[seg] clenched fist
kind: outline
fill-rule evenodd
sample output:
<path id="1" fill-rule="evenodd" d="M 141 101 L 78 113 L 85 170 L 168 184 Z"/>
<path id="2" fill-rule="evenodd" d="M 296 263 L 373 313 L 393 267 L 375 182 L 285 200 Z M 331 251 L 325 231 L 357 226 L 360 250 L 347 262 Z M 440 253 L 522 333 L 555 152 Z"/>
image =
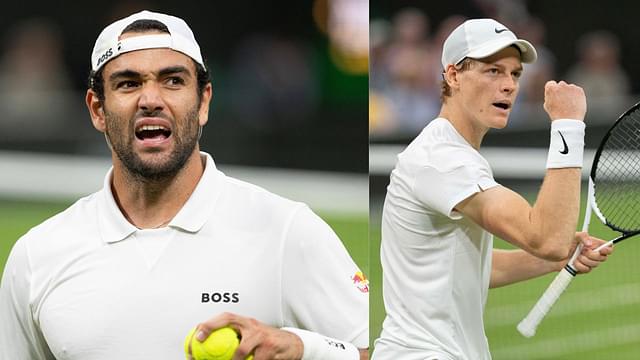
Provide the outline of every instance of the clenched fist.
<path id="1" fill-rule="evenodd" d="M 544 108 L 550 117 L 551 121 L 558 119 L 571 119 L 584 121 L 584 117 L 586 113 L 587 106 L 586 101 L 586 97 L 582 88 L 578 86 L 561 81 L 560 82 L 548 81 L 545 85 L 545 97 Z"/>

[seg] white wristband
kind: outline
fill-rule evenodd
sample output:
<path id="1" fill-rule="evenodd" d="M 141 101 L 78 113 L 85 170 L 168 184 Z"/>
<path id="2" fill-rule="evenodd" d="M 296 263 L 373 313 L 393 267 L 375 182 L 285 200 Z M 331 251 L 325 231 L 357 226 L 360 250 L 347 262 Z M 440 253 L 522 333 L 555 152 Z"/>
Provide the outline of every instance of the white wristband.
<path id="1" fill-rule="evenodd" d="M 358 350 L 353 344 L 327 337 L 311 331 L 288 327 L 285 327 L 280 329 L 296 334 L 301 340 L 304 347 L 304 352 L 301 360 L 360 360 L 360 355 Z"/>
<path id="2" fill-rule="evenodd" d="M 584 137 L 585 131 L 585 124 L 583 121 L 567 119 L 558 119 L 551 122 L 550 145 L 547 161 L 546 168 L 565 168 L 576 167 L 581 168 L 583 164 Z"/>

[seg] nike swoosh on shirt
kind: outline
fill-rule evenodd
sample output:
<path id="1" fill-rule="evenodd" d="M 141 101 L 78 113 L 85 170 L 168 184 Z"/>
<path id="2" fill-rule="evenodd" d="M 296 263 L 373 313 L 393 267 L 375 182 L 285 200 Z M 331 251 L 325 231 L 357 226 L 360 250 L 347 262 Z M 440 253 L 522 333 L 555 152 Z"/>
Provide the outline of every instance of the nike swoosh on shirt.
<path id="1" fill-rule="evenodd" d="M 559 151 L 561 154 L 565 155 L 569 153 L 569 150 L 566 142 L 561 132 L 559 131 L 557 132 L 560 134 L 564 147 L 564 149 Z"/>
<path id="2" fill-rule="evenodd" d="M 495 33 L 499 34 L 500 33 L 504 32 L 505 31 L 510 31 L 506 28 L 501 29 L 495 28 L 494 29 Z"/>

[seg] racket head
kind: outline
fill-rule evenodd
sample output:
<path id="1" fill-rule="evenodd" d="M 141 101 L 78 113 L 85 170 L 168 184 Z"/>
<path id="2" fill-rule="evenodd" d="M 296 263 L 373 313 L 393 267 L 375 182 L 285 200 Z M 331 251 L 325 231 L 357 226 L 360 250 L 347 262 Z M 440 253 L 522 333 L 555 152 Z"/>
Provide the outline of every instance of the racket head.
<path id="1" fill-rule="evenodd" d="M 590 174 L 590 186 L 593 185 L 593 194 L 589 202 L 594 212 L 603 223 L 613 230 L 626 234 L 640 232 L 640 103 L 637 103 L 620 116 L 607 132 L 603 138 L 595 154 Z"/>

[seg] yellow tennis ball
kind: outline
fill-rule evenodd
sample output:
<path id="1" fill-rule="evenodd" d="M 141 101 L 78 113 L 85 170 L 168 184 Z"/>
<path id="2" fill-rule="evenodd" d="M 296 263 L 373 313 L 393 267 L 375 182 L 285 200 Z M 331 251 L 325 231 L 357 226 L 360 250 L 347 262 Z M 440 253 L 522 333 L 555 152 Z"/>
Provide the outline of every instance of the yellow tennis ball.
<path id="1" fill-rule="evenodd" d="M 192 329 L 187 336 L 185 340 L 185 352 L 187 355 L 187 359 L 189 359 L 189 343 L 191 346 L 191 359 L 196 360 L 231 360 L 240 342 L 239 336 L 233 328 L 229 327 L 224 327 L 212 332 L 207 339 L 203 342 L 198 341 L 195 336 L 196 328 Z M 249 355 L 245 360 L 253 360 L 253 355 Z"/>

